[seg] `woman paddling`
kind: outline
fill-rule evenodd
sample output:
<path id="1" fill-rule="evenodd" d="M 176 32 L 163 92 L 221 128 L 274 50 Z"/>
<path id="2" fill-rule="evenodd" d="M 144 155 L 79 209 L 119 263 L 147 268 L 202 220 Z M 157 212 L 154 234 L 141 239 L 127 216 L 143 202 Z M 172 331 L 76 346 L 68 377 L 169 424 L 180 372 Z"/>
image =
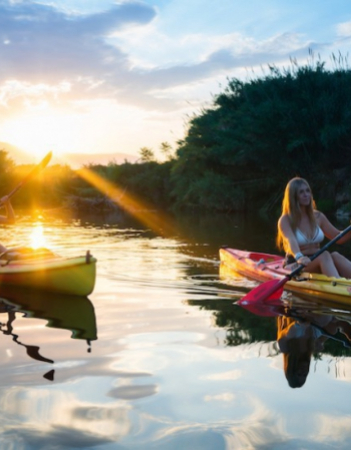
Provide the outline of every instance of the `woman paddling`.
<path id="1" fill-rule="evenodd" d="M 324 214 L 315 209 L 315 205 L 310 187 L 307 181 L 301 178 L 297 177 L 289 181 L 286 187 L 282 205 L 282 214 L 278 222 L 278 227 L 277 242 L 278 248 L 286 252 L 286 266 L 297 263 L 305 266 L 307 272 L 322 273 L 331 277 L 340 277 L 351 278 L 351 262 L 346 258 L 337 252 L 330 253 L 325 251 L 315 259 L 312 262 L 309 257 L 316 253 L 320 248 L 320 244 L 325 237 L 332 239 L 340 233 L 338 229 L 334 227 Z M 351 239 L 351 232 L 339 239 L 338 243 L 341 244 Z"/>

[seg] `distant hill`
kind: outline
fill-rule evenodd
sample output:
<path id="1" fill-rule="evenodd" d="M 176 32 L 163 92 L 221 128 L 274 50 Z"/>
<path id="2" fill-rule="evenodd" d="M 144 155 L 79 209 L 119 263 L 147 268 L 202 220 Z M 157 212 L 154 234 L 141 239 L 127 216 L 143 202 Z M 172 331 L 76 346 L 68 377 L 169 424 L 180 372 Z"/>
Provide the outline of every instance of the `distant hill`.
<path id="1" fill-rule="evenodd" d="M 140 158 L 137 156 L 124 153 L 118 153 L 88 154 L 68 153 L 62 155 L 54 156 L 53 161 L 55 164 L 55 161 L 60 164 L 67 164 L 75 169 L 80 167 L 84 165 L 95 164 L 107 165 L 108 163 L 112 163 L 121 164 L 127 161 L 127 162 L 134 163 Z"/>
<path id="2" fill-rule="evenodd" d="M 29 164 L 35 162 L 35 159 L 33 155 L 31 155 L 15 146 L 10 144 L 6 142 L 0 142 L 0 150 L 4 150 L 8 152 L 9 157 L 17 164 Z"/>
<path id="3" fill-rule="evenodd" d="M 138 156 L 132 155 L 125 153 L 82 154 L 76 153 L 68 153 L 56 156 L 54 152 L 51 164 L 67 164 L 74 169 L 76 169 L 84 165 L 93 164 L 97 164 L 106 165 L 111 162 L 112 163 L 121 164 L 127 161 L 128 162 L 133 163 L 138 160 Z M 38 158 L 22 150 L 17 147 L 5 142 L 0 142 L 0 150 L 5 150 L 16 164 L 30 164 L 38 162 Z"/>

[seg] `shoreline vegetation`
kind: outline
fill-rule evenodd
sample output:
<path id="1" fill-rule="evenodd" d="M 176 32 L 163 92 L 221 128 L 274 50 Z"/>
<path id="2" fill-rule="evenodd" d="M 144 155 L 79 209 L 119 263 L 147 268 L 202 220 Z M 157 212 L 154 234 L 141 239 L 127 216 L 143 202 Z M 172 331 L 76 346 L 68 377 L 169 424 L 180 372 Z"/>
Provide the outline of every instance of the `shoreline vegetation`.
<path id="1" fill-rule="evenodd" d="M 306 177 L 314 190 L 319 195 L 316 199 L 318 209 L 342 217 L 350 217 L 351 211 L 351 72 L 344 57 L 332 55 L 333 70 L 326 70 L 324 62 L 315 59 L 310 51 L 310 61 L 304 66 L 300 66 L 293 59 L 288 69 L 269 66 L 262 77 L 255 77 L 245 82 L 238 79 L 230 79 L 222 93 L 214 97 L 212 105 L 190 118 L 186 135 L 173 150 L 167 142 L 161 143 L 161 150 L 165 158 L 164 162 L 156 162 L 152 148 L 141 148 L 138 162 L 117 164 L 112 161 L 106 165 L 90 164 L 74 171 L 68 166 L 50 165 L 13 198 L 14 207 L 51 208 L 62 207 L 85 211 L 121 211 L 133 208 L 160 210 L 170 212 L 180 211 L 229 213 L 258 211 L 263 214 L 278 215 L 283 191 L 287 181 L 294 176 Z M 4 195 L 34 166 L 28 165 L 16 165 L 5 150 L 0 150 L 0 196 Z"/>

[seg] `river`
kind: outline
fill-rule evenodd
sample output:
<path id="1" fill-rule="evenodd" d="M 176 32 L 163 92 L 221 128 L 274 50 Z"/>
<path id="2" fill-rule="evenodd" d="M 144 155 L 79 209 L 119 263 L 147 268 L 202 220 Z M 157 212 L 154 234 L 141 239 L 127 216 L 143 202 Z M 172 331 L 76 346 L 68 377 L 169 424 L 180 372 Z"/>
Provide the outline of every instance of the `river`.
<path id="1" fill-rule="evenodd" d="M 56 214 L 45 213 L 32 217 L 24 216 L 13 226 L 2 226 L 2 242 L 11 246 L 30 245 L 35 239 L 62 256 L 77 256 L 88 250 L 98 259 L 96 287 L 89 298 L 78 299 L 43 293 L 32 299 L 24 292 L 15 311 L 1 308 L 0 367 L 0 449 L 82 449 L 101 450 L 126 449 L 157 450 L 306 449 L 349 449 L 351 433 L 351 408 L 350 403 L 351 363 L 349 347 L 335 341 L 313 355 L 307 380 L 301 388 L 290 388 L 284 373 L 283 358 L 278 346 L 276 318 L 256 316 L 232 304 L 257 284 L 245 279 L 226 280 L 220 277 L 218 252 L 221 245 L 260 251 L 274 251 L 274 227 L 261 218 L 250 218 L 243 216 L 196 216 L 160 222 L 153 228 L 150 218 L 144 223 L 120 216 L 79 217 L 63 218 Z M 348 311 L 342 311 L 343 319 L 348 320 Z"/>

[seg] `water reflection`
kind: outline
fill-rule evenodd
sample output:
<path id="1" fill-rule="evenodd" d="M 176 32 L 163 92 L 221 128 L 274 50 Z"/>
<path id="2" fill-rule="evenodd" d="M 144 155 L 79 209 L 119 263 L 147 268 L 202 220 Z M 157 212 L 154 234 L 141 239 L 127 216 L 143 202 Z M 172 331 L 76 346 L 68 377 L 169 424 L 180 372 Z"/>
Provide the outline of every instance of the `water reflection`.
<path id="1" fill-rule="evenodd" d="M 302 389 L 290 389 L 283 373 L 283 358 L 277 343 L 277 316 L 265 317 L 257 316 L 232 304 L 255 284 L 242 278 L 227 286 L 218 277 L 218 248 L 225 243 L 238 247 L 267 249 L 267 239 L 263 239 L 261 223 L 256 219 L 256 232 L 236 217 L 221 221 L 217 218 L 212 229 L 210 220 L 198 218 L 180 223 L 177 236 L 165 238 L 135 224 L 97 217 L 96 222 L 80 220 L 57 223 L 48 220 L 44 230 L 49 239 L 48 245 L 60 254 L 76 255 L 80 248 L 90 248 L 99 259 L 97 285 L 90 298 L 94 305 L 92 314 L 84 312 L 64 314 L 71 307 L 57 300 L 58 311 L 49 313 L 44 309 L 50 306 L 51 295 L 43 299 L 43 305 L 24 305 L 25 296 L 19 298 L 14 320 L 7 329 L 8 311 L 3 312 L 3 329 L 17 335 L 18 342 L 38 347 L 39 356 L 55 361 L 54 365 L 27 357 L 26 348 L 11 341 L 12 335 L 0 335 L 2 363 L 0 382 L 0 407 L 1 411 L 0 448 L 42 449 L 67 448 L 174 450 L 179 449 L 225 450 L 239 448 L 349 448 L 350 410 L 346 393 L 350 386 L 351 363 L 348 349 L 342 344 L 329 338 L 324 343 L 324 354 L 311 367 L 308 381 Z M 5 230 L 13 246 L 26 244 L 33 224 L 24 222 L 14 228 Z M 86 354 L 86 341 L 97 335 L 95 313 L 97 318 L 99 340 L 92 342 L 92 353 Z M 56 371 L 54 384 L 41 377 L 54 367 Z M 348 320 L 350 314 L 332 309 L 329 314 Z M 89 314 L 94 326 L 87 325 Z M 312 313 L 318 312 L 318 306 L 312 306 Z"/>
<path id="2" fill-rule="evenodd" d="M 20 336 L 16 332 L 16 318 L 17 314 L 22 314 L 26 318 L 34 318 L 46 320 L 47 322 L 46 326 L 50 328 L 65 329 L 72 332 L 71 338 L 76 339 L 82 339 L 86 341 L 88 346 L 88 352 L 91 352 L 91 342 L 97 339 L 97 329 L 94 308 L 90 300 L 86 297 L 71 296 L 40 292 L 27 289 L 12 288 L 0 289 L 0 312 L 2 319 L 0 326 L 0 331 L 6 336 L 12 336 L 12 340 L 21 346 L 25 347 L 28 356 L 35 360 L 52 364 L 54 361 L 40 353 L 40 345 L 30 345 L 20 340 Z M 43 376 L 51 381 L 54 377 L 54 371 L 51 370 Z"/>
<path id="3" fill-rule="evenodd" d="M 275 341 L 276 335 L 276 323 L 275 318 L 271 317 L 265 318 L 265 320 L 252 314 L 248 314 L 245 310 L 235 305 L 232 300 L 226 299 L 202 299 L 198 300 L 189 300 L 186 302 L 190 305 L 197 306 L 201 309 L 212 311 L 214 322 L 217 327 L 224 328 L 226 332 L 224 345 L 233 346 L 237 346 L 245 344 L 251 344 L 257 342 L 271 342 Z"/>
<path id="4" fill-rule="evenodd" d="M 299 388 L 304 386 L 310 370 L 312 358 L 318 359 L 323 352 L 335 356 L 345 355 L 350 356 L 351 340 L 351 315 L 348 309 L 337 309 L 335 304 L 331 307 L 310 301 L 306 302 L 301 298 L 289 295 L 289 301 L 281 299 L 273 302 L 254 302 L 241 306 L 257 317 L 261 316 L 266 321 L 269 316 L 276 317 L 277 341 L 278 347 L 283 356 L 283 367 L 286 379 L 291 388 Z M 328 347 L 327 340 L 332 340 Z"/>
<path id="5" fill-rule="evenodd" d="M 39 222 L 33 225 L 33 230 L 30 235 L 31 248 L 36 249 L 43 248 L 47 246 L 46 238 L 44 234 L 44 228 L 42 223 Z"/>
<path id="6" fill-rule="evenodd" d="M 310 368 L 311 361 L 313 354 L 321 353 L 325 351 L 325 343 L 330 338 L 337 342 L 341 342 L 346 348 L 350 348 L 351 330 L 351 325 L 349 321 L 331 314 L 319 312 L 320 313 L 313 312 L 307 309 L 299 309 L 295 307 L 286 307 L 283 313 L 277 317 L 277 341 L 280 349 L 283 355 L 284 367 L 284 372 L 290 388 L 300 388 L 305 384 Z M 346 337 L 346 341 L 337 337 L 340 332 Z"/>

